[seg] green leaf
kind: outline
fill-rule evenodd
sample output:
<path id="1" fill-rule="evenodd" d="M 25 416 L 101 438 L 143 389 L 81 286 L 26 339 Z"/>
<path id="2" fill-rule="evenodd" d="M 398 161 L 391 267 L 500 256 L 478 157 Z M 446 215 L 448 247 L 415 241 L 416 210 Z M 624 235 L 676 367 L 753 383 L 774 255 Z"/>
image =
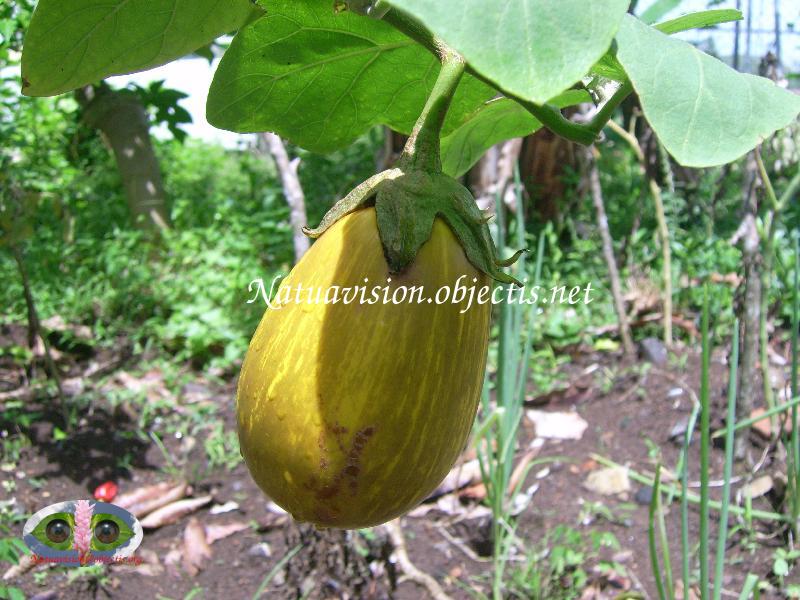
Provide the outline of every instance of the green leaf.
<path id="1" fill-rule="evenodd" d="M 661 19 L 681 4 L 683 0 L 656 0 L 638 17 L 645 23 L 651 24 Z"/>
<path id="2" fill-rule="evenodd" d="M 670 35 L 688 30 L 710 26 L 742 19 L 741 11 L 730 9 L 718 9 L 698 12 L 686 15 L 655 25 L 656 29 Z M 627 75 L 616 57 L 616 48 L 611 48 L 590 70 L 591 74 L 622 82 L 627 80 Z"/>
<path id="3" fill-rule="evenodd" d="M 783 558 L 780 557 L 775 559 L 773 567 L 773 573 L 777 576 L 782 577 L 788 575 L 789 571 L 789 566 L 787 561 Z"/>
<path id="4" fill-rule="evenodd" d="M 627 75 L 617 59 L 614 52 L 609 51 L 589 69 L 591 74 L 620 82 L 627 81 Z"/>
<path id="5" fill-rule="evenodd" d="M 618 58 L 625 68 L 640 99 L 645 115 L 666 148 L 679 163 L 692 167 L 714 166 L 732 161 L 746 153 L 775 131 L 791 123 L 800 111 L 800 97 L 778 87 L 768 79 L 737 72 L 718 60 L 698 50 L 689 43 L 670 37 L 630 16 L 626 16 L 618 35 Z"/>
<path id="6" fill-rule="evenodd" d="M 211 86 L 207 104 L 207 119 L 213 126 L 238 132 L 273 131 L 310 151 L 327 152 L 346 146 L 374 125 L 384 124 L 404 133 L 410 132 L 436 79 L 440 65 L 433 55 L 386 23 L 347 12 L 334 13 L 329 0 L 278 0 L 271 2 L 269 14 L 240 30 L 221 61 Z M 465 75 L 451 104 L 444 130 L 452 130 L 463 117 L 497 92 L 471 76 Z"/>
<path id="7" fill-rule="evenodd" d="M 482 155 L 494 144 L 517 137 L 527 136 L 540 128 L 542 124 L 527 111 L 516 102 L 507 98 L 502 98 L 489 101 L 478 108 L 456 129 L 442 138 L 441 151 L 443 171 L 453 177 L 459 177 L 475 164 Z M 559 108 L 592 101 L 590 96 L 585 90 L 569 90 L 549 102 Z"/>
<path id="8" fill-rule="evenodd" d="M 688 30 L 709 27 L 733 21 L 741 20 L 744 17 L 740 11 L 733 9 L 714 9 L 683 15 L 676 18 L 653 26 L 660 31 L 667 34 L 673 34 Z"/>
<path id="9" fill-rule="evenodd" d="M 543 103 L 565 90 L 582 78 L 593 64 L 606 52 L 629 5 L 629 0 L 498 0 L 388 0 L 392 4 L 418 18 L 448 44 L 463 54 L 473 67 L 508 93 L 539 103 Z"/>
<path id="10" fill-rule="evenodd" d="M 30 96 L 56 95 L 110 76 L 144 70 L 163 64 L 201 48 L 220 35 L 236 29 L 247 20 L 253 10 L 249 0 L 197 0 L 190 2 L 170 0 L 40 0 L 33 15 L 25 40 L 22 59 L 23 92 Z"/>

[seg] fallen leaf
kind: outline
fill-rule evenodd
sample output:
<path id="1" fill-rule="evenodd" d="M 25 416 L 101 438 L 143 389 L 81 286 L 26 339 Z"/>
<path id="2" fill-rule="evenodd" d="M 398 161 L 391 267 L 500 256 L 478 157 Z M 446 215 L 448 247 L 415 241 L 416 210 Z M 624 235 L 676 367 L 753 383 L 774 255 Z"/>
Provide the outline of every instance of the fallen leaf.
<path id="1" fill-rule="evenodd" d="M 206 537 L 206 530 L 197 518 L 193 517 L 189 519 L 184 532 L 182 554 L 182 564 L 185 571 L 191 576 L 195 576 L 202 568 L 206 560 L 211 559 L 211 549 L 208 541 Z"/>
<path id="2" fill-rule="evenodd" d="M 212 501 L 211 495 L 194 498 L 185 499 L 173 502 L 156 510 L 140 520 L 141 526 L 146 529 L 152 529 L 176 522 L 181 518 L 197 510 Z"/>
<path id="3" fill-rule="evenodd" d="M 234 501 L 229 501 L 223 504 L 217 504 L 211 507 L 208 514 L 215 515 L 222 514 L 234 511 L 239 509 L 239 504 Z"/>
<path id="4" fill-rule="evenodd" d="M 26 554 L 19 557 L 18 564 L 12 566 L 4 572 L 2 579 L 6 582 L 22 575 L 35 566 L 36 563 L 32 555 Z"/>
<path id="5" fill-rule="evenodd" d="M 477 483 L 477 484 L 464 488 L 458 493 L 459 497 L 474 500 L 481 500 L 485 498 L 487 493 L 485 485 L 482 483 Z"/>
<path id="6" fill-rule="evenodd" d="M 267 505 L 267 510 L 272 513 L 279 515 L 288 515 L 287 511 L 286 511 L 275 503 L 274 501 L 269 501 Z"/>
<path id="7" fill-rule="evenodd" d="M 140 487 L 130 492 L 119 495 L 115 503 L 116 505 L 129 510 L 131 506 L 142 502 L 148 499 L 159 496 L 166 492 L 174 484 L 170 482 L 162 482 L 157 484 Z"/>
<path id="8" fill-rule="evenodd" d="M 139 565 L 122 563 L 112 563 L 113 570 L 118 573 L 134 573 L 141 575 L 152 577 L 162 576 L 164 572 L 164 567 L 161 563 L 157 554 L 153 550 L 143 549 L 137 553 L 138 557 L 142 561 Z"/>
<path id="9" fill-rule="evenodd" d="M 769 440 L 771 437 L 772 430 L 771 428 L 770 417 L 766 417 L 755 422 L 751 426 L 751 428 L 764 438 Z M 755 418 L 762 415 L 766 412 L 764 408 L 757 408 L 751 411 L 750 417 Z M 790 433 L 792 428 L 791 421 L 786 419 L 784 423 L 783 429 L 785 433 Z M 776 415 L 774 418 L 776 421 L 775 428 L 776 433 L 781 421 L 780 417 Z"/>
<path id="10" fill-rule="evenodd" d="M 180 573 L 179 566 L 182 560 L 182 554 L 180 550 L 176 549 L 171 549 L 164 558 L 164 564 L 168 573 L 174 577 L 179 577 Z"/>
<path id="11" fill-rule="evenodd" d="M 226 524 L 213 524 L 205 526 L 206 539 L 209 545 L 214 543 L 214 542 L 241 531 L 246 530 L 250 527 L 249 523 L 239 521 Z"/>
<path id="12" fill-rule="evenodd" d="M 773 487 L 773 478 L 769 475 L 763 475 L 744 485 L 741 490 L 742 495 L 746 497 L 749 496 L 751 499 L 760 497 L 768 493 Z"/>
<path id="13" fill-rule="evenodd" d="M 588 422 L 575 412 L 553 412 L 531 409 L 526 411 L 526 417 L 535 424 L 537 437 L 541 438 L 567 440 L 579 440 L 588 426 Z"/>
<path id="14" fill-rule="evenodd" d="M 583 485 L 589 490 L 602 495 L 614 495 L 630 491 L 631 487 L 627 469 L 623 467 L 611 467 L 597 470 L 589 474 Z"/>
<path id="15" fill-rule="evenodd" d="M 187 492 L 187 484 L 182 482 L 168 489 L 160 494 L 137 503 L 127 509 L 131 513 L 138 518 L 143 517 L 169 504 L 179 500 L 185 496 Z"/>
<path id="16" fill-rule="evenodd" d="M 436 489 L 430 495 L 426 500 L 430 500 L 470 485 L 480 480 L 481 477 L 480 464 L 476 458 L 467 462 L 455 466 Z"/>
<path id="17" fill-rule="evenodd" d="M 513 494 L 516 489 L 520 484 L 522 479 L 527 473 L 529 464 L 538 453 L 538 450 L 533 449 L 527 452 L 521 457 L 511 474 L 508 485 L 507 492 L 509 494 Z"/>

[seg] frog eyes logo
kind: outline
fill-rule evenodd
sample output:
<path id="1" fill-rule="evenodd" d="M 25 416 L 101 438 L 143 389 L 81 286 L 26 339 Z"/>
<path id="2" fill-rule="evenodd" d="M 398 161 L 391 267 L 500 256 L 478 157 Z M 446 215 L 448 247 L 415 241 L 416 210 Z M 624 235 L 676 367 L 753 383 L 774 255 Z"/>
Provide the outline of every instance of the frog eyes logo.
<path id="1" fill-rule="evenodd" d="M 53 504 L 35 513 L 26 523 L 23 529 L 23 540 L 37 558 L 47 562 L 71 563 L 83 565 L 93 562 L 119 562 L 131 556 L 141 543 L 143 535 L 142 526 L 131 513 L 113 504 L 82 500 Z"/>

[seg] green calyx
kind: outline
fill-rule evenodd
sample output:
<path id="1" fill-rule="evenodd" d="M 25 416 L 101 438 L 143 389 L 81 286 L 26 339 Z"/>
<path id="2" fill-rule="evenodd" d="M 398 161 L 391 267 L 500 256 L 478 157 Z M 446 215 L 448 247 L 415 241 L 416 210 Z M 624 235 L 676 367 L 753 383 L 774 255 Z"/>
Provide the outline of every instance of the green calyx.
<path id="1" fill-rule="evenodd" d="M 474 267 L 500 282 L 519 285 L 523 285 L 501 269 L 514 263 L 525 250 L 521 250 L 505 261 L 499 258 L 487 224 L 490 219 L 479 210 L 471 193 L 455 179 L 442 173 L 440 157 L 440 132 L 450 101 L 464 71 L 464 59 L 443 46 L 441 50 L 442 68 L 435 85 L 407 143 L 396 168 L 390 169 L 369 178 L 331 208 L 317 228 L 303 230 L 310 237 L 318 237 L 340 218 L 360 208 L 374 206 L 377 214 L 377 224 L 385 257 L 392 273 L 400 272 L 413 262 L 420 248 L 430 238 L 435 218 L 440 217 L 445 221 L 461 244 L 467 258 Z"/>

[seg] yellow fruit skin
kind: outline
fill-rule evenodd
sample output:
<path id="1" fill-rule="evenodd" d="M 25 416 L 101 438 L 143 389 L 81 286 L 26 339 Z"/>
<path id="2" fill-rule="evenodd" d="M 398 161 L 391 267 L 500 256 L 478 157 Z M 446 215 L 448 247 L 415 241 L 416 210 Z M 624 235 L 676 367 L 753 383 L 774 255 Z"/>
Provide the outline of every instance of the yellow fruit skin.
<path id="1" fill-rule="evenodd" d="M 460 315 L 466 304 L 409 303 L 387 304 L 292 302 L 267 310 L 254 335 L 241 370 L 237 394 L 237 417 L 242 454 L 255 481 L 268 496 L 298 519 L 323 527 L 362 528 L 385 522 L 415 507 L 441 482 L 464 447 L 474 419 L 483 382 L 489 330 L 490 303 L 474 304 Z M 322 236 L 294 268 L 282 285 L 309 287 L 326 291 L 332 286 L 423 286 L 425 297 L 433 297 L 440 286 L 453 286 L 462 273 L 464 285 L 489 286 L 489 278 L 472 267 L 452 231 L 438 218 L 429 241 L 423 245 L 413 263 L 400 275 L 389 274 L 379 238 L 374 207 L 344 216 Z"/>

